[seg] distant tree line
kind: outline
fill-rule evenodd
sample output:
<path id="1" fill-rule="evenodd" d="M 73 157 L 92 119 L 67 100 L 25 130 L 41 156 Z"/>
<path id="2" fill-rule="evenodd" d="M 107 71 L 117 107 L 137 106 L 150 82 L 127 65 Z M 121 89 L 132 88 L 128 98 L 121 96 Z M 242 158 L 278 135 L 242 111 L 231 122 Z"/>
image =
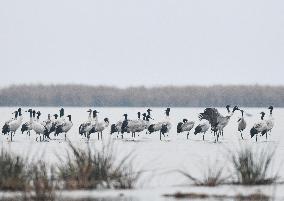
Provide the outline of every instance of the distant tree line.
<path id="1" fill-rule="evenodd" d="M 170 86 L 145 88 L 147 87 L 131 87 L 123 89 L 114 87 L 98 86 L 74 85 L 15 85 L 0 89 L 0 106 L 87 106 L 98 107 L 107 106 L 130 107 L 145 107 L 149 106 L 154 107 L 164 107 L 168 106 L 177 107 L 205 107 L 209 106 L 222 107 L 228 104 L 249 107 L 258 107 L 267 106 L 271 104 L 278 107 L 284 107 L 284 86 L 258 86 L 260 85 L 240 86 L 235 85 L 225 86 L 220 85 L 212 86 L 190 86 L 180 87 Z"/>

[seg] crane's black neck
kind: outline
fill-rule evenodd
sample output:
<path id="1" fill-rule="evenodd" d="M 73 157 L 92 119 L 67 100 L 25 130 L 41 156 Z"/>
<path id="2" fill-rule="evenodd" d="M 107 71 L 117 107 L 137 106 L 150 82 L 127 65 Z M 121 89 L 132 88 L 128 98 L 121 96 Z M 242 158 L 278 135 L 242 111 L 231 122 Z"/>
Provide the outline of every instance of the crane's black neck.
<path id="1" fill-rule="evenodd" d="M 97 112 L 95 111 L 93 111 L 93 118 L 96 118 L 97 116 Z"/>
<path id="2" fill-rule="evenodd" d="M 64 109 L 62 107 L 60 110 L 60 117 L 63 117 L 64 115 Z"/>
<path id="3" fill-rule="evenodd" d="M 18 115 L 21 116 L 22 116 L 22 111 L 20 107 L 18 110 Z"/>
<path id="4" fill-rule="evenodd" d="M 169 117 L 170 111 L 166 111 L 166 116 Z"/>
<path id="5" fill-rule="evenodd" d="M 30 118 L 34 117 L 33 116 L 33 112 L 31 111 L 29 111 L 30 114 Z"/>
<path id="6" fill-rule="evenodd" d="M 230 113 L 230 107 L 228 105 L 226 108 L 228 113 Z"/>
<path id="7" fill-rule="evenodd" d="M 263 120 L 265 115 L 264 112 L 261 116 L 261 120 Z"/>
<path id="8" fill-rule="evenodd" d="M 17 119 L 18 115 L 18 111 L 15 111 L 15 119 Z"/>

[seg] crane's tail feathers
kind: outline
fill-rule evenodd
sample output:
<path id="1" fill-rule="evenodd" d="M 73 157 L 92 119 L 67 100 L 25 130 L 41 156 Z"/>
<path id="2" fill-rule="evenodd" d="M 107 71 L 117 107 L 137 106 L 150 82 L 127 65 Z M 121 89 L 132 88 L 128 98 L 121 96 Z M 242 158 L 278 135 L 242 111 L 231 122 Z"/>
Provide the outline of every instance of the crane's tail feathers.
<path id="1" fill-rule="evenodd" d="M 111 127 L 110 134 L 112 134 L 118 131 L 118 129 L 117 129 L 115 124 L 112 124 Z"/>
<path id="2" fill-rule="evenodd" d="M 128 121 L 126 120 L 127 121 L 123 121 L 121 128 L 121 132 L 122 134 L 126 132 L 127 132 L 128 126 Z"/>
<path id="3" fill-rule="evenodd" d="M 195 129 L 194 133 L 195 135 L 201 132 L 202 130 L 202 128 L 199 124 Z"/>
<path id="4" fill-rule="evenodd" d="M 62 125 L 58 125 L 60 126 L 57 126 L 55 130 L 55 134 L 58 135 L 58 134 L 63 132 L 63 128 Z"/>
<path id="5" fill-rule="evenodd" d="M 183 123 L 181 122 L 179 122 L 177 126 L 177 133 L 181 133 L 182 131 L 182 127 Z"/>
<path id="6" fill-rule="evenodd" d="M 3 128 L 2 129 L 2 133 L 4 134 L 8 134 L 10 132 L 10 128 L 8 124 L 4 124 Z"/>
<path id="7" fill-rule="evenodd" d="M 22 135 L 26 130 L 27 132 L 29 128 L 27 124 L 26 123 L 22 125 L 21 129 Z"/>
<path id="8" fill-rule="evenodd" d="M 148 128 L 148 131 L 151 135 L 151 133 L 155 132 L 154 125 L 155 124 L 151 124 Z"/>
<path id="9" fill-rule="evenodd" d="M 251 138 L 253 138 L 255 134 L 256 135 L 258 133 L 257 129 L 254 127 L 252 128 L 251 128 L 250 132 Z"/>

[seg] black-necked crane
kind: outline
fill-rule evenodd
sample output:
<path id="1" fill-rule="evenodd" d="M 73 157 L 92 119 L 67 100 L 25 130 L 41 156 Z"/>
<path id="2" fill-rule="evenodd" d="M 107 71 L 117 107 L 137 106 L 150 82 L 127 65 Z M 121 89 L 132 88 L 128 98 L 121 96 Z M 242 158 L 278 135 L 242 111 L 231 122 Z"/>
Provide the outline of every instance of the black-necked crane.
<path id="1" fill-rule="evenodd" d="M 255 135 L 256 137 L 256 141 L 257 143 L 257 138 L 259 133 L 261 133 L 262 137 L 265 133 L 266 134 L 266 138 L 267 140 L 267 135 L 268 129 L 266 120 L 264 120 L 265 113 L 263 112 L 259 113 L 261 114 L 261 120 L 259 122 L 255 123 L 253 127 L 251 128 L 250 133 L 252 139 Z"/>
<path id="2" fill-rule="evenodd" d="M 238 130 L 241 134 L 241 138 L 244 139 L 243 136 L 243 132 L 246 128 L 246 124 L 247 125 L 245 120 L 244 117 L 244 110 L 240 110 L 241 112 L 241 116 L 242 114 L 241 118 L 238 119 Z"/>
<path id="3" fill-rule="evenodd" d="M 11 141 L 13 141 L 13 137 L 18 129 L 21 125 L 23 120 L 22 112 L 21 108 L 17 108 L 19 109 L 11 114 L 15 114 L 15 117 L 5 122 L 5 123 L 2 129 L 2 133 L 5 135 L 9 133 L 10 133 L 10 137 Z"/>
<path id="4" fill-rule="evenodd" d="M 65 135 L 65 139 L 66 141 L 66 136 L 68 131 L 72 128 L 73 124 L 71 115 L 67 115 L 68 119 L 64 121 L 65 122 L 61 124 L 56 127 L 55 133 L 57 136 L 61 133 L 64 133 Z"/>
<path id="5" fill-rule="evenodd" d="M 192 129 L 194 126 L 195 122 L 193 121 L 188 121 L 187 119 L 183 119 L 183 121 L 178 123 L 177 128 L 177 133 L 187 132 L 187 140 L 189 137 L 189 133 Z"/>
<path id="6" fill-rule="evenodd" d="M 148 131 L 151 135 L 151 133 L 159 131 L 160 133 L 160 141 L 161 139 L 162 134 L 165 138 L 165 133 L 169 133 L 170 129 L 171 129 L 170 112 L 170 108 L 167 108 L 165 111 L 165 113 L 166 115 L 164 120 L 160 122 L 154 123 L 156 124 L 152 124 L 148 127 Z"/>
<path id="7" fill-rule="evenodd" d="M 196 136 L 198 133 L 202 133 L 203 135 L 203 142 L 205 139 L 205 135 L 208 130 L 209 130 L 210 126 L 209 122 L 206 120 L 204 120 L 200 122 L 198 126 L 196 126 L 194 133 Z"/>
<path id="8" fill-rule="evenodd" d="M 270 131 L 271 133 L 272 128 L 273 130 L 274 124 L 273 109 L 274 109 L 273 106 L 269 106 L 268 108 L 270 112 L 269 116 L 266 120 L 268 129 L 268 133 Z"/>
<path id="9" fill-rule="evenodd" d="M 236 105 L 231 113 L 230 112 L 228 109 L 228 106 L 226 106 L 226 107 L 228 111 L 229 115 L 225 116 L 221 115 L 216 108 L 206 108 L 203 113 L 200 113 L 199 116 L 199 120 L 207 120 L 211 126 L 211 130 L 214 132 L 214 136 L 216 136 L 215 142 L 219 141 L 219 135 L 223 135 L 224 129 L 228 124 L 230 119 L 234 113 L 238 108 Z"/>

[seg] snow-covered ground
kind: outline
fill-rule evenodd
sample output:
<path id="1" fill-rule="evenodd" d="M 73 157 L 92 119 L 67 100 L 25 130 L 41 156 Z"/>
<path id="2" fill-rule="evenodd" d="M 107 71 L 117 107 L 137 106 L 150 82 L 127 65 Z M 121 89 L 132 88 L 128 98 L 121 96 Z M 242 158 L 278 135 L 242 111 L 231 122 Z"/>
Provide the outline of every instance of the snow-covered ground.
<path id="1" fill-rule="evenodd" d="M 202 135 L 195 136 L 191 130 L 189 140 L 186 140 L 186 133 L 177 135 L 176 130 L 176 125 L 184 118 L 195 121 L 198 125 L 198 113 L 202 112 L 204 108 L 172 108 L 170 115 L 172 127 L 168 140 L 160 141 L 158 133 L 148 135 L 144 132 L 140 134 L 135 141 L 131 141 L 131 134 L 127 135 L 124 140 L 116 139 L 116 135 L 110 136 L 109 129 L 104 131 L 103 137 L 105 141 L 113 139 L 117 152 L 119 158 L 132 151 L 134 156 L 134 166 L 136 170 L 144 170 L 145 172 L 140 179 L 136 190 L 130 191 L 124 191 L 123 194 L 137 198 L 137 200 L 149 200 L 150 196 L 155 196 L 161 200 L 172 200 L 168 198 L 161 197 L 162 194 L 178 192 L 208 192 L 224 194 L 242 193 L 253 192 L 257 189 L 261 189 L 269 195 L 273 193 L 281 200 L 284 196 L 284 186 L 280 185 L 275 188 L 269 187 L 257 187 L 253 188 L 230 186 L 222 186 L 215 188 L 205 188 L 188 186 L 190 182 L 175 170 L 186 170 L 196 177 L 201 176 L 203 166 L 216 163 L 225 167 L 225 174 L 229 174 L 230 168 L 228 161 L 228 149 L 233 151 L 240 146 L 247 145 L 257 149 L 264 147 L 271 149 L 277 148 L 272 172 L 279 171 L 280 176 L 284 177 L 284 171 L 281 171 L 284 153 L 284 141 L 282 136 L 284 133 L 284 109 L 278 108 L 274 109 L 275 126 L 267 141 L 263 137 L 259 138 L 259 142 L 255 143 L 255 139 L 250 139 L 249 132 L 254 123 L 260 119 L 260 112 L 263 111 L 269 114 L 268 108 L 242 108 L 248 113 L 253 116 L 245 116 L 248 125 L 244 133 L 245 140 L 240 140 L 240 135 L 237 131 L 237 121 L 241 114 L 237 111 L 230 121 L 228 126 L 224 129 L 224 137 L 221 137 L 219 143 L 214 143 L 214 137 L 209 131 L 205 137 L 205 141 L 202 141 Z M 66 154 L 67 145 L 63 135 L 49 142 L 35 142 L 35 136 L 32 132 L 30 139 L 26 134 L 22 135 L 19 131 L 15 135 L 14 142 L 9 142 L 6 136 L 0 135 L 0 146 L 21 154 L 43 159 L 51 163 L 58 162 L 56 155 Z M 81 137 L 78 133 L 78 128 L 81 123 L 87 120 L 87 110 L 90 108 L 71 108 L 65 107 L 65 115 L 71 114 L 74 125 L 72 129 L 68 134 L 68 138 L 76 145 L 82 147 L 87 147 L 86 140 Z M 110 119 L 110 123 L 114 123 L 123 118 L 122 114 L 127 113 L 130 119 L 137 119 L 137 111 L 145 112 L 147 108 L 96 108 L 99 112 L 99 121 L 103 121 L 106 116 Z M 18 108 L 0 108 L 0 126 L 2 127 L 4 122 L 12 117 L 12 112 Z M 91 195 L 92 197 L 117 196 L 122 193 L 119 191 L 99 191 L 85 192 L 85 195 Z M 153 123 L 164 119 L 164 108 L 152 108 Z M 34 108 L 42 112 L 42 120 L 46 119 L 48 114 L 58 113 L 59 108 Z M 93 135 L 89 143 L 90 147 L 100 147 L 102 142 L 97 140 L 97 135 Z M 227 115 L 226 108 L 219 108 L 220 113 Z M 82 192 L 72 192 L 72 195 L 83 195 Z M 24 113 L 25 121 L 28 121 L 28 113 Z M 70 191 L 66 194 L 70 195 Z"/>

